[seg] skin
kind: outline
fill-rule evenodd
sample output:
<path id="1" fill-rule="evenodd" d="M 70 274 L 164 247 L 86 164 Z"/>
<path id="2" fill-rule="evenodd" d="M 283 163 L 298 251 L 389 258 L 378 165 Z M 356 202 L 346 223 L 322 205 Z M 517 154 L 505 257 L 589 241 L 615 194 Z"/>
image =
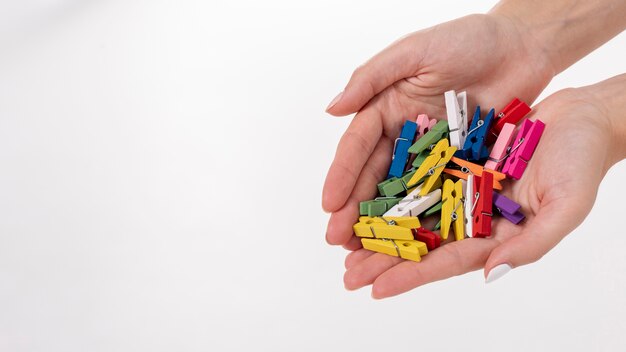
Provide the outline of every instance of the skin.
<path id="1" fill-rule="evenodd" d="M 397 41 L 355 71 L 344 91 L 327 108 L 328 113 L 339 116 L 358 112 L 339 143 L 336 155 L 327 175 L 322 197 L 323 210 L 331 213 L 326 235 L 327 242 L 354 251 L 347 256 L 344 283 L 349 290 L 373 284 L 372 293 L 375 298 L 389 297 L 427 283 L 483 268 L 486 276 L 495 265 L 507 263 L 514 267 L 536 261 L 579 225 L 592 207 L 598 185 L 615 158 L 606 155 L 606 135 L 611 133 L 611 121 L 595 87 L 565 90 L 552 96 L 534 108 L 531 118 L 539 118 L 547 124 L 542 140 L 522 179 L 508 186 L 505 194 L 520 203 L 527 218 L 523 226 L 515 226 L 501 219 L 494 219 L 492 238 L 463 240 L 440 247 L 416 263 L 360 249 L 360 240 L 353 236 L 352 225 L 358 220 L 358 203 L 376 196 L 376 184 L 386 177 L 393 143 L 406 119 L 422 113 L 441 118 L 445 116 L 443 93 L 448 90 L 468 91 L 469 107 L 478 105 L 502 109 L 514 96 L 531 103 L 555 75 L 623 29 L 626 7 L 612 10 L 622 22 L 606 17 L 604 27 L 591 20 L 586 26 L 593 41 L 560 40 L 571 45 L 570 55 L 565 48 L 556 54 L 545 44 L 548 39 L 575 35 L 569 26 L 553 26 L 549 12 L 563 10 L 553 6 L 524 23 L 523 18 L 507 13 L 524 13 L 519 8 L 524 2 L 504 1 L 488 15 L 471 15 L 411 34 Z M 573 148 L 562 148 L 572 137 L 580 142 Z M 589 117 L 599 122 L 589 129 Z M 582 11 L 568 11 L 576 18 Z M 544 177 L 546 170 L 550 170 L 552 177 Z M 566 2 L 559 1 L 560 6 L 572 6 Z M 599 6 L 599 1 L 586 2 Z M 575 170 L 578 177 L 572 179 Z"/>

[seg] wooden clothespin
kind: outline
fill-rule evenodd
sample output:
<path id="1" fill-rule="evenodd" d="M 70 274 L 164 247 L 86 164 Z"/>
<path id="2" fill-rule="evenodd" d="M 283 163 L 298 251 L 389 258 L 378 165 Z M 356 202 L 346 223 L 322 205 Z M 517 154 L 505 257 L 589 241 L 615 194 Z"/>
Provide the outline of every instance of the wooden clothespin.
<path id="1" fill-rule="evenodd" d="M 433 249 L 438 248 L 441 244 L 441 237 L 433 232 L 429 231 L 424 228 L 420 228 L 412 230 L 417 241 L 420 241 L 425 243 L 427 247 L 428 251 L 432 251 Z"/>
<path id="2" fill-rule="evenodd" d="M 412 166 L 416 168 L 420 166 L 430 153 L 430 147 L 433 146 L 443 138 L 447 138 L 448 134 L 448 125 L 447 121 L 442 121 L 437 122 L 428 132 L 417 139 L 415 143 L 409 148 L 408 152 L 412 154 L 417 154 L 416 158 L 412 161 Z"/>
<path id="3" fill-rule="evenodd" d="M 473 212 L 476 200 L 475 185 L 475 178 L 473 174 L 469 174 L 466 182 L 464 185 L 464 212 L 465 232 L 468 237 L 473 237 Z"/>
<path id="4" fill-rule="evenodd" d="M 502 167 L 503 163 L 506 158 L 509 147 L 514 137 L 515 125 L 510 123 L 505 123 L 500 132 L 495 144 L 493 146 L 490 154 L 489 159 L 485 164 L 484 168 L 492 170 L 497 171 Z"/>
<path id="5" fill-rule="evenodd" d="M 458 94 L 453 90 L 445 92 L 444 94 L 450 137 L 450 144 L 458 149 L 462 148 L 465 142 L 468 124 L 467 121 L 467 96 L 465 91 Z"/>
<path id="6" fill-rule="evenodd" d="M 422 184 L 410 192 L 405 198 L 401 200 L 383 215 L 385 217 L 397 217 L 418 216 L 435 204 L 441 200 L 441 189 L 434 189 L 432 192 L 422 196 L 420 193 L 424 185 Z"/>
<path id="7" fill-rule="evenodd" d="M 486 138 L 495 114 L 495 110 L 491 109 L 485 118 L 481 120 L 481 111 L 480 106 L 477 106 L 462 149 L 456 152 L 455 156 L 468 160 L 479 160 L 487 158 L 489 154 L 486 144 Z"/>
<path id="8" fill-rule="evenodd" d="M 545 128 L 545 124 L 539 120 L 533 122 L 526 119 L 517 134 L 512 147 L 502 169 L 505 174 L 517 180 L 519 180 L 523 174 L 538 144 L 542 134 Z"/>
<path id="9" fill-rule="evenodd" d="M 454 224 L 455 239 L 458 241 L 464 239 L 464 230 L 465 224 L 463 212 L 464 209 L 462 205 L 463 201 L 463 187 L 462 180 L 458 180 L 456 183 L 448 178 L 443 185 L 442 205 L 441 214 L 441 237 L 445 240 L 447 239 L 452 224 Z"/>
<path id="10" fill-rule="evenodd" d="M 507 197 L 496 192 L 493 192 L 493 204 L 500 214 L 506 219 L 514 224 L 519 224 L 525 217 L 523 213 L 521 213 L 521 206 Z"/>
<path id="11" fill-rule="evenodd" d="M 488 144 L 493 144 L 501 132 L 505 124 L 508 123 L 515 125 L 525 116 L 532 110 L 526 103 L 522 101 L 515 97 L 509 104 L 508 103 L 497 116 L 492 127 L 488 136 Z"/>
<path id="12" fill-rule="evenodd" d="M 373 200 L 365 201 L 360 202 L 360 215 L 363 215 L 371 217 L 376 216 L 381 216 L 399 202 L 402 199 L 398 197 L 378 197 Z"/>
<path id="13" fill-rule="evenodd" d="M 477 237 L 482 238 L 491 236 L 491 222 L 493 215 L 492 206 L 493 184 L 493 174 L 488 171 L 484 171 L 482 177 L 474 176 L 474 186 L 475 190 L 473 212 L 473 237 Z"/>
<path id="14" fill-rule="evenodd" d="M 401 177 L 405 169 L 408 158 L 408 150 L 414 140 L 417 129 L 417 124 L 414 122 L 406 120 L 399 137 L 395 140 L 392 160 L 387 178 L 396 177 Z"/>
<path id="15" fill-rule="evenodd" d="M 378 238 L 382 238 L 406 240 L 410 240 L 414 239 L 411 229 L 420 228 L 419 218 L 415 217 L 367 217 L 363 216 L 359 218 L 359 222 L 352 226 L 356 237 Z"/>
<path id="16" fill-rule="evenodd" d="M 456 150 L 456 147 L 450 146 L 447 139 L 443 139 L 438 142 L 429 155 L 416 171 L 412 178 L 408 182 L 407 186 L 411 187 L 419 182 L 423 178 L 425 177 L 425 179 L 419 195 L 423 196 L 431 192 L 444 168 Z"/>
<path id="17" fill-rule="evenodd" d="M 429 119 L 429 118 L 427 114 L 419 114 L 416 120 L 417 126 L 418 124 L 417 138 L 419 138 L 423 136 L 429 131 L 433 129 L 437 122 L 437 120 L 435 119 Z"/>
<path id="18" fill-rule="evenodd" d="M 441 201 L 439 202 L 427 210 L 424 214 L 425 218 L 426 217 L 430 216 L 436 213 L 441 211 L 442 207 L 442 203 Z"/>
<path id="19" fill-rule="evenodd" d="M 468 180 L 468 176 L 471 174 L 478 176 L 482 176 L 485 169 L 484 167 L 456 157 L 452 157 L 450 161 L 453 165 L 449 164 L 447 168 L 442 170 L 447 174 L 457 177 L 461 179 Z M 493 175 L 493 188 L 498 190 L 502 190 L 503 186 L 500 182 L 506 178 L 506 174 L 496 171 L 489 170 Z"/>
<path id="20" fill-rule="evenodd" d="M 385 197 L 394 197 L 405 192 L 409 191 L 407 184 L 414 174 L 415 174 L 416 170 L 411 170 L 403 175 L 402 177 L 398 178 L 393 177 L 382 182 L 377 185 L 380 194 Z"/>
<path id="21" fill-rule="evenodd" d="M 361 241 L 364 248 L 375 252 L 382 253 L 418 262 L 421 261 L 421 256 L 426 255 L 428 252 L 427 246 L 424 242 L 413 240 L 374 239 L 367 238 L 362 238 Z"/>

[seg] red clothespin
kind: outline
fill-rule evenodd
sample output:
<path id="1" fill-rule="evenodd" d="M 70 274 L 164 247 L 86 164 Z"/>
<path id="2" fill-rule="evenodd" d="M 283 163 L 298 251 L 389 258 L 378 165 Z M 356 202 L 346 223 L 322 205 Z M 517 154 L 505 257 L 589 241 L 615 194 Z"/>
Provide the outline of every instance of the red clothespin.
<path id="1" fill-rule="evenodd" d="M 519 121 L 531 111 L 531 109 L 526 103 L 522 101 L 515 97 L 497 116 L 493 123 L 493 125 L 487 138 L 489 146 L 495 142 L 503 127 L 505 123 L 517 124 Z"/>
<path id="2" fill-rule="evenodd" d="M 430 251 L 440 246 L 441 242 L 440 236 L 422 227 L 416 229 L 412 229 L 415 239 L 418 241 L 424 242 L 426 245 L 428 250 Z"/>
<path id="3" fill-rule="evenodd" d="M 491 222 L 493 215 L 492 205 L 493 189 L 493 174 L 487 170 L 483 170 L 482 177 L 474 176 L 474 188 L 475 186 L 474 199 L 475 205 L 472 212 L 473 220 L 473 237 L 477 237 L 482 238 L 491 236 Z"/>

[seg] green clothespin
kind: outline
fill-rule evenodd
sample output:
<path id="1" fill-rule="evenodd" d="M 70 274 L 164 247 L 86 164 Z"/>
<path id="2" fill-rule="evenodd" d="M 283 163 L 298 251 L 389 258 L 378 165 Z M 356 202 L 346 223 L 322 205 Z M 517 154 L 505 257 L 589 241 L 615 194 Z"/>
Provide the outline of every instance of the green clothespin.
<path id="1" fill-rule="evenodd" d="M 443 138 L 447 138 L 449 130 L 448 129 L 448 122 L 445 120 L 441 120 L 428 132 L 423 136 L 418 139 L 409 149 L 409 153 L 418 154 L 428 148 L 432 145 L 436 143 Z"/>
<path id="2" fill-rule="evenodd" d="M 370 217 L 377 216 L 381 216 L 391 208 L 397 204 L 403 198 L 389 197 L 379 197 L 373 200 L 360 202 L 360 215 L 368 216 Z"/>
<path id="3" fill-rule="evenodd" d="M 433 231 L 439 230 L 441 226 L 441 219 L 435 226 L 433 229 Z"/>
<path id="4" fill-rule="evenodd" d="M 429 147 L 418 154 L 415 158 L 412 163 L 412 167 L 417 168 L 419 168 L 425 159 L 430 155 L 431 150 Z"/>
<path id="5" fill-rule="evenodd" d="M 380 194 L 385 197 L 394 197 L 408 190 L 406 185 L 412 177 L 415 174 L 416 170 L 412 169 L 400 178 L 393 177 L 382 182 L 378 184 L 378 189 Z"/>
<path id="6" fill-rule="evenodd" d="M 439 202 L 427 210 L 424 214 L 424 216 L 430 216 L 436 213 L 441 211 L 442 207 L 442 202 Z"/>
<path id="7" fill-rule="evenodd" d="M 410 147 L 408 151 L 413 154 L 418 154 L 411 165 L 414 167 L 418 168 L 430 153 L 430 146 L 436 144 L 440 140 L 447 137 L 449 132 L 448 127 L 448 122 L 445 120 L 440 120 L 431 130 L 421 137 Z"/>

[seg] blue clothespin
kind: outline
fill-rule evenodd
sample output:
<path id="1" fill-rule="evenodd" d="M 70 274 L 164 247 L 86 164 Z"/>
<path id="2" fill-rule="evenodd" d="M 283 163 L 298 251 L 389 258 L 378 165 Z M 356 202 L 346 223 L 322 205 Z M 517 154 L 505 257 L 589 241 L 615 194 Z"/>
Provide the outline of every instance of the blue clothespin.
<path id="1" fill-rule="evenodd" d="M 455 153 L 455 156 L 467 160 L 472 160 L 477 161 L 483 159 L 488 158 L 489 154 L 489 150 L 485 144 L 487 135 L 495 116 L 495 110 L 491 109 L 483 121 L 480 118 L 481 113 L 480 106 L 477 105 L 463 148 Z"/>
<path id="2" fill-rule="evenodd" d="M 399 138 L 396 139 L 394 145 L 394 150 L 391 165 L 387 178 L 396 177 L 401 177 L 405 170 L 405 166 L 408 160 L 408 149 L 412 144 L 415 137 L 418 126 L 415 122 L 407 120 L 404 125 L 400 134 Z"/>

